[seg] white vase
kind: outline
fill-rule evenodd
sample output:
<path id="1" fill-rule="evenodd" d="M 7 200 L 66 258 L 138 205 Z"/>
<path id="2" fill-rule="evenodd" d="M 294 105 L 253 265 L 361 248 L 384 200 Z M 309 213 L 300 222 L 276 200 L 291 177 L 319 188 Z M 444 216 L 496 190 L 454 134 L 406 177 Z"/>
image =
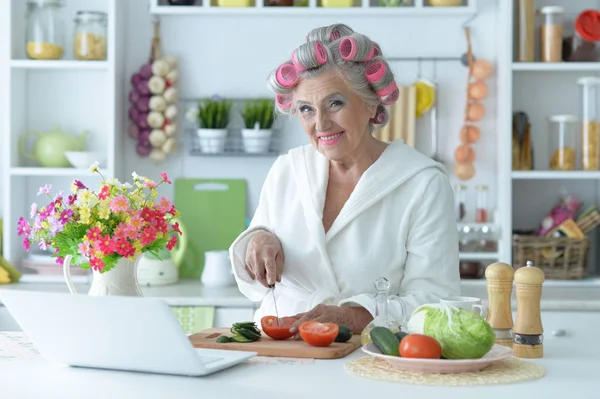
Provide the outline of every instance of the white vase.
<path id="1" fill-rule="evenodd" d="M 201 152 L 206 153 L 220 153 L 224 152 L 228 131 L 228 129 L 213 129 L 200 128 L 196 131 L 200 142 Z"/>
<path id="2" fill-rule="evenodd" d="M 138 284 L 137 275 L 137 266 L 140 256 L 134 261 L 124 258 L 119 259 L 116 265 L 109 271 L 102 273 L 94 270 L 92 283 L 87 295 L 94 296 L 143 296 Z M 68 255 L 64 259 L 63 269 L 65 280 L 71 294 L 78 294 L 70 276 L 70 265 L 72 257 Z"/>
<path id="3" fill-rule="evenodd" d="M 242 135 L 244 147 L 245 152 L 250 153 L 267 153 L 269 150 L 271 139 L 272 133 L 272 129 L 242 129 L 241 133 Z"/>

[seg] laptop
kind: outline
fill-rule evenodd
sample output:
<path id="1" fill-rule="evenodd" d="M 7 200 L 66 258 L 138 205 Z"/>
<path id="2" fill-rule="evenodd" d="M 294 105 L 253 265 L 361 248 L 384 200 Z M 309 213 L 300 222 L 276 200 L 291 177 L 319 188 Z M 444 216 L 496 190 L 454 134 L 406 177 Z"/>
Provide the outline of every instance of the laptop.
<path id="1" fill-rule="evenodd" d="M 188 376 L 204 376 L 239 364 L 258 354 L 254 352 L 194 348 L 168 305 L 158 298 L 111 296 L 100 297 L 50 292 L 40 292 L 6 289 L 0 291 L 0 299 L 42 356 L 47 360 L 62 363 L 70 366 Z"/>

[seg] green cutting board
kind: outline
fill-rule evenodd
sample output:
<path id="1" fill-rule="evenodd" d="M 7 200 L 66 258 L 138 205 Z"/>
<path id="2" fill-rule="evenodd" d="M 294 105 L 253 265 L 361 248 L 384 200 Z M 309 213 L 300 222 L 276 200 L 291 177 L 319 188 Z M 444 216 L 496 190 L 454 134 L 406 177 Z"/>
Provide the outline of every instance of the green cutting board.
<path id="1" fill-rule="evenodd" d="M 204 265 L 204 252 L 212 250 L 227 250 L 240 233 L 245 230 L 246 208 L 246 181 L 237 179 L 176 179 L 174 183 L 175 193 L 174 202 L 187 233 L 188 243 L 187 249 L 179 269 L 179 278 L 200 278 Z"/>

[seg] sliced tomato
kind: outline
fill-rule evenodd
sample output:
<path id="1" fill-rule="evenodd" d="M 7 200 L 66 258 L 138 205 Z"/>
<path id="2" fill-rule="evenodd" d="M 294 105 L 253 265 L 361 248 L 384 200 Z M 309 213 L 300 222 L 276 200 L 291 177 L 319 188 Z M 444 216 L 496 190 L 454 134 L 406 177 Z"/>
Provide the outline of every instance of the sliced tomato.
<path id="1" fill-rule="evenodd" d="M 298 319 L 291 317 L 284 317 L 279 319 L 278 321 L 276 316 L 266 316 L 261 319 L 261 323 L 262 331 L 267 335 L 273 339 L 278 340 L 282 340 L 290 338 L 295 334 L 290 332 L 290 328 Z"/>
<path id="2" fill-rule="evenodd" d="M 313 320 L 302 323 L 299 327 L 299 333 L 302 339 L 310 345 L 320 347 L 325 347 L 333 343 L 339 332 L 339 328 L 337 324 L 333 323 L 321 323 Z"/>
<path id="3" fill-rule="evenodd" d="M 416 358 L 439 359 L 442 355 L 442 348 L 440 343 L 434 338 L 426 335 L 418 334 L 409 334 L 402 339 L 399 346 L 399 353 L 401 357 L 410 358 Z"/>

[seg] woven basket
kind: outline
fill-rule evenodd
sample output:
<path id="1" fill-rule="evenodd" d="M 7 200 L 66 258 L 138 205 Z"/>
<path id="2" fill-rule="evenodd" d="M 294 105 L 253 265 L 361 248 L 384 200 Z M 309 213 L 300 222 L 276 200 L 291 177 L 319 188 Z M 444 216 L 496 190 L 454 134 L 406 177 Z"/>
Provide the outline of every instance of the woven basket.
<path id="1" fill-rule="evenodd" d="M 541 269 L 545 273 L 545 277 L 549 279 L 581 279 L 587 276 L 587 270 L 586 266 L 590 243 L 589 238 L 577 239 L 564 237 L 556 238 L 551 238 L 529 235 L 513 235 L 513 263 L 516 269 L 525 266 L 527 261 L 532 261 L 533 265 Z"/>

